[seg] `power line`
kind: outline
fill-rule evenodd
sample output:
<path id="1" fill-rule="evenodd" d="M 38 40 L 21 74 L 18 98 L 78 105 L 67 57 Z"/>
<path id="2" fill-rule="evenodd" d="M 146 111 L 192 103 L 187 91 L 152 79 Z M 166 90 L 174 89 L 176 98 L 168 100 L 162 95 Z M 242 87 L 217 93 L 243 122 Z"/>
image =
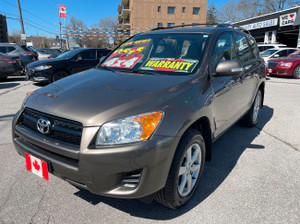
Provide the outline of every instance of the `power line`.
<path id="1" fill-rule="evenodd" d="M 24 18 L 24 20 L 33 24 L 42 28 L 43 29 L 49 30 L 49 28 L 42 25 L 36 23 L 28 19 Z M 18 17 L 19 16 L 15 14 L 2 11 L 0 11 L 1 13 L 9 15 Z M 50 31 L 55 32 L 57 32 L 51 29 Z"/>
<path id="2" fill-rule="evenodd" d="M 51 34 L 58 35 L 58 34 L 44 29 L 31 24 L 25 21 L 24 22 L 24 23 L 30 26 L 43 31 Z M 13 17 L 6 17 L 7 19 L 20 20 L 19 18 Z"/>
<path id="3" fill-rule="evenodd" d="M 29 14 L 34 17 L 35 17 L 51 25 L 55 26 L 57 26 L 39 17 L 24 9 L 21 10 Z M 6 3 L 15 7 L 19 7 L 18 6 L 9 2 L 5 0 L 0 0 Z"/>

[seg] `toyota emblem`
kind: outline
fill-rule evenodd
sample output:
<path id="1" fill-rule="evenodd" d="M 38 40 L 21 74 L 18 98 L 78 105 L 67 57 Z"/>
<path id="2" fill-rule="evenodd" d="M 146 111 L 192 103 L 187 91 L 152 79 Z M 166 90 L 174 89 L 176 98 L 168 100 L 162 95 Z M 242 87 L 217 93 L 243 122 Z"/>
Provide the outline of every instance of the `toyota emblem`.
<path id="1" fill-rule="evenodd" d="M 49 134 L 51 130 L 51 122 L 47 119 L 43 118 L 40 118 L 37 122 L 37 129 L 43 134 Z"/>

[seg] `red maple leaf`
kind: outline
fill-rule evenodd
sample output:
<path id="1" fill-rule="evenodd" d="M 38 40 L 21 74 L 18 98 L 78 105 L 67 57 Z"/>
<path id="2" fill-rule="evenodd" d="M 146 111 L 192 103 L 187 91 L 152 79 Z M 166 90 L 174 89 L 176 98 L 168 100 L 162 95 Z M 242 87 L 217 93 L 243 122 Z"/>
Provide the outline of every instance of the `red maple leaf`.
<path id="1" fill-rule="evenodd" d="M 36 160 L 35 160 L 33 164 L 34 167 L 38 172 L 40 168 L 40 166 Z"/>

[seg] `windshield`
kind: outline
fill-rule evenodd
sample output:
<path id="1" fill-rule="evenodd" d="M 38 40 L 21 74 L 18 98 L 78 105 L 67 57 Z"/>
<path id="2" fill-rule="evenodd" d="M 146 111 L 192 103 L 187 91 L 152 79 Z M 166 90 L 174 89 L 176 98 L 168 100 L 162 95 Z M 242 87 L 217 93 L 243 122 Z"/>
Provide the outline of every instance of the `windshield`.
<path id="1" fill-rule="evenodd" d="M 190 74 L 195 72 L 200 63 L 208 41 L 209 35 L 200 33 L 194 34 L 180 33 L 182 34 L 157 34 L 139 35 L 130 39 L 117 48 L 101 65 L 101 67 L 109 68 L 110 70 L 114 70 L 130 72 L 145 72 L 168 74 Z"/>
<path id="2" fill-rule="evenodd" d="M 267 57 L 271 55 L 277 51 L 279 50 L 277 49 L 269 49 L 271 50 L 267 50 L 261 53 L 260 55 L 263 57 Z"/>
<path id="3" fill-rule="evenodd" d="M 71 58 L 81 51 L 83 50 L 81 49 L 75 49 L 77 50 L 73 50 L 65 52 L 56 57 L 56 58 L 61 59 L 67 59 Z"/>

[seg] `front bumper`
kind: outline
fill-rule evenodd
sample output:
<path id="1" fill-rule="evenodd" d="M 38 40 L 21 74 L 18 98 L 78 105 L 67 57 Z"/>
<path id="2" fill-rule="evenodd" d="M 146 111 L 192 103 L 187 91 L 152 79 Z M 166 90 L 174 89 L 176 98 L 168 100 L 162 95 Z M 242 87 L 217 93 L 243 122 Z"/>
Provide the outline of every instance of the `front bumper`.
<path id="1" fill-rule="evenodd" d="M 179 137 L 152 136 L 151 140 L 134 144 L 129 144 L 112 147 L 105 147 L 97 149 L 90 145 L 100 127 L 87 127 L 83 128 L 81 144 L 78 149 L 71 147 L 67 144 L 51 140 L 16 124 L 17 114 L 13 122 L 13 142 L 18 153 L 23 156 L 26 152 L 35 156 L 47 162 L 49 167 L 49 172 L 73 184 L 86 189 L 95 194 L 121 198 L 140 198 L 151 194 L 161 189 L 165 185 L 175 150 L 179 140 Z M 125 176 L 133 172 L 139 172 L 140 176 L 137 187 L 133 188 L 123 187 L 122 182 Z"/>
<path id="2" fill-rule="evenodd" d="M 284 76 L 293 76 L 293 69 L 291 68 L 280 68 L 276 67 L 275 69 L 268 69 L 269 74 L 273 75 Z"/>
<path id="3" fill-rule="evenodd" d="M 47 83 L 51 82 L 52 71 L 46 70 L 36 71 L 28 67 L 27 66 L 25 70 L 26 78 L 29 80 L 34 82 Z"/>

